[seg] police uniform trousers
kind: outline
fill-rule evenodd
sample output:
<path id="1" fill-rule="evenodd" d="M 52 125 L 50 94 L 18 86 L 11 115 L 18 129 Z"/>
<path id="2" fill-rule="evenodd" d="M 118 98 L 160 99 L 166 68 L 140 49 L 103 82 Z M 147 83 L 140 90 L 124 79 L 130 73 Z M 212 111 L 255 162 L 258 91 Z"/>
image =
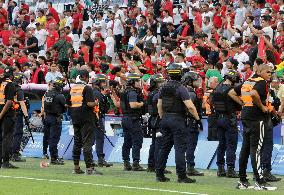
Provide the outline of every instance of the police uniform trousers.
<path id="1" fill-rule="evenodd" d="M 174 144 L 175 153 L 176 171 L 178 177 L 186 177 L 186 168 L 185 155 L 187 148 L 188 141 L 187 136 L 188 135 L 187 130 L 185 124 L 185 117 L 181 115 L 165 113 L 161 121 L 161 126 L 163 137 L 163 139 L 161 145 L 161 149 L 158 156 L 157 161 L 156 169 L 158 174 L 163 172 L 166 167 L 167 160 L 169 152 L 171 149 Z"/>
<path id="2" fill-rule="evenodd" d="M 44 132 L 48 132 L 46 133 L 49 134 L 48 142 L 50 155 L 52 159 L 57 159 L 58 157 L 58 151 L 57 146 L 59 142 L 61 134 L 62 128 L 62 122 L 59 116 L 52 114 L 48 114 L 47 112 L 45 119 L 44 128 Z"/>
<path id="3" fill-rule="evenodd" d="M 264 133 L 264 137 L 262 150 L 261 155 L 261 166 L 263 170 L 266 169 L 267 171 L 271 171 L 272 169 L 271 165 L 271 161 L 273 149 L 273 125 L 271 121 L 271 117 L 270 116 L 266 118 L 264 126 L 265 130 Z"/>
<path id="4" fill-rule="evenodd" d="M 140 160 L 140 151 L 142 147 L 143 139 L 143 133 L 142 128 L 141 121 L 140 117 L 136 116 L 131 116 L 127 115 L 122 117 L 122 125 L 124 136 L 124 142 L 122 148 L 122 159 L 125 161 L 130 161 L 130 150 L 132 147 L 132 154 L 133 162 L 141 161 Z"/>
<path id="5" fill-rule="evenodd" d="M 2 163 L 8 163 L 10 158 L 10 154 L 13 140 L 13 136 L 15 121 L 15 116 L 4 116 L 1 121 L 0 124 L 1 128 L 0 129 L 0 135 L 1 133 L 0 140 L 0 158 L 2 161 Z M 0 163 L 1 165 L 1 161 Z"/>
<path id="6" fill-rule="evenodd" d="M 44 118 L 43 121 L 43 128 L 44 126 L 43 131 L 43 154 L 47 154 L 48 144 L 48 142 L 50 134 L 50 129 L 48 128 L 44 128 L 46 127 L 46 123 Z"/>
<path id="7" fill-rule="evenodd" d="M 93 159 L 92 148 L 94 140 L 94 123 L 90 121 L 86 121 L 88 122 L 83 122 L 79 124 L 73 124 L 74 130 L 74 138 L 73 153 L 73 157 L 74 165 L 79 165 L 80 157 L 81 153 L 81 149 L 83 148 L 83 152 L 85 164 L 86 164 L 86 168 L 89 168 L 93 166 Z"/>
<path id="8" fill-rule="evenodd" d="M 24 125 L 23 120 L 23 115 L 24 117 L 23 113 L 19 112 L 20 113 L 16 113 L 15 124 L 15 128 L 13 136 L 12 155 L 13 154 L 18 154 L 20 150 L 22 138 L 23 136 L 23 129 Z"/>
<path id="9" fill-rule="evenodd" d="M 220 166 L 224 166 L 225 164 L 225 153 L 226 155 L 226 161 L 227 167 L 231 167 L 234 168 L 235 166 L 238 137 L 237 119 L 235 114 L 227 115 L 223 115 L 219 114 L 218 117 L 217 123 L 218 135 L 219 144 L 217 150 L 217 165 Z"/>
<path id="10" fill-rule="evenodd" d="M 99 159 L 99 157 L 103 157 L 105 156 L 103 151 L 104 143 L 104 134 L 105 130 L 104 125 L 104 119 L 102 118 L 100 118 L 98 124 L 100 124 L 95 126 L 94 139 L 96 146 L 96 152 Z"/>
<path id="11" fill-rule="evenodd" d="M 195 165 L 195 157 L 194 152 L 195 152 L 198 141 L 199 131 L 198 132 L 198 127 L 194 123 L 194 119 L 191 119 L 187 128 L 188 137 L 188 143 L 187 147 L 186 154 L 187 165 L 190 167 L 194 167 Z"/>
<path id="12" fill-rule="evenodd" d="M 208 120 L 208 141 L 218 141 L 218 135 L 217 122 L 218 119 L 215 113 L 208 115 L 207 122 Z"/>
<path id="13" fill-rule="evenodd" d="M 240 180 L 243 181 L 246 179 L 246 171 L 249 155 L 251 158 L 251 162 L 256 181 L 259 182 L 259 181 L 263 181 L 263 177 L 261 167 L 261 152 L 263 144 L 264 138 L 264 131 L 265 129 L 264 124 L 265 126 L 264 121 L 262 121 L 242 120 L 243 126 L 243 141 L 239 159 L 239 170 Z"/>

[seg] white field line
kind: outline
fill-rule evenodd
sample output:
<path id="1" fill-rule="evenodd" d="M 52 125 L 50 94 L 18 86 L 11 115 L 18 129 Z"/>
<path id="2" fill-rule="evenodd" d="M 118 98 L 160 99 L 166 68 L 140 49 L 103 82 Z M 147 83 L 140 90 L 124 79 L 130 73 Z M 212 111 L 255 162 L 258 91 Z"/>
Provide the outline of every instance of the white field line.
<path id="1" fill-rule="evenodd" d="M 79 184 L 84 185 L 97 186 L 104 187 L 115 188 L 132 189 L 144 191 L 152 191 L 163 192 L 180 194 L 199 195 L 208 195 L 206 194 L 196 193 L 180 191 L 163 189 L 153 188 L 128 186 L 118 185 L 103 184 L 95 183 L 89 183 L 72 181 L 62 180 L 47 179 L 37 178 L 28 177 L 14 176 L 10 176 L 0 175 L 0 178 L 20 179 L 25 180 L 29 180 L 42 181 L 60 183 Z"/>

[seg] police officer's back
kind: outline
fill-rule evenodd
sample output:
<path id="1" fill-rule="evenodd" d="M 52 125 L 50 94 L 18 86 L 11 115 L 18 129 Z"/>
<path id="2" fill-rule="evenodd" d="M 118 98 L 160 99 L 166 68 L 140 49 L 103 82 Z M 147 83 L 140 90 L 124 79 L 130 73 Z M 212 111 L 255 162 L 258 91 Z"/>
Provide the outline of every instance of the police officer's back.
<path id="1" fill-rule="evenodd" d="M 167 153 L 168 149 L 175 145 L 176 170 L 178 177 L 178 182 L 187 183 L 191 183 L 196 181 L 191 179 L 186 176 L 186 171 L 185 154 L 187 147 L 187 134 L 185 124 L 185 116 L 187 108 L 196 120 L 200 120 L 195 107 L 190 99 L 187 89 L 183 86 L 182 86 L 180 82 L 182 74 L 182 69 L 181 65 L 175 64 L 170 64 L 167 70 L 170 80 L 163 85 L 159 92 L 159 97 L 157 106 L 159 115 L 161 119 L 161 126 L 163 134 L 163 140 L 161 151 L 158 158 L 156 174 L 156 180 L 160 182 L 165 182 L 170 180 L 164 176 L 164 171 L 168 155 Z"/>
<path id="2" fill-rule="evenodd" d="M 48 132 L 49 136 L 48 142 L 49 144 L 49 150 L 51 157 L 51 164 L 60 165 L 64 164 L 62 160 L 58 158 L 58 151 L 57 146 L 59 142 L 61 134 L 62 128 L 62 115 L 66 110 L 65 106 L 66 104 L 66 100 L 63 94 L 62 93 L 63 88 L 65 85 L 63 78 L 58 77 L 53 81 L 52 82 L 50 91 L 49 89 L 44 96 L 44 110 L 45 114 L 44 123 L 44 131 Z"/>

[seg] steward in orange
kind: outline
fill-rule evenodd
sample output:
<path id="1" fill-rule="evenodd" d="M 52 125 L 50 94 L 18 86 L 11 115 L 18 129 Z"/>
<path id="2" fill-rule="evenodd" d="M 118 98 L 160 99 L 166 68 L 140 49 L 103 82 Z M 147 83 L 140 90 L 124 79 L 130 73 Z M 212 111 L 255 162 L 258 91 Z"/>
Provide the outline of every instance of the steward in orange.
<path id="1" fill-rule="evenodd" d="M 94 133 L 95 125 L 97 120 L 96 118 L 96 114 L 94 111 L 94 107 L 98 105 L 98 102 L 95 100 L 92 88 L 87 85 L 89 81 L 89 72 L 86 70 L 80 70 L 79 75 L 81 81 L 75 84 L 71 87 L 70 94 L 70 98 L 69 103 L 72 122 L 74 129 L 74 136 L 73 157 L 74 167 L 73 174 L 82 174 L 85 172 L 80 169 L 79 162 L 80 161 L 81 149 L 83 148 L 84 159 L 86 166 L 86 174 L 90 175 L 95 174 L 101 174 L 94 169 L 94 164 L 93 159 L 92 148 L 94 141 Z"/>
<path id="2" fill-rule="evenodd" d="M 20 107 L 15 102 L 16 92 L 16 88 L 14 83 L 13 82 L 14 75 L 13 73 L 14 69 L 8 66 L 0 76 L 0 111 L 1 109 L 0 118 L 0 167 L 5 168 L 19 168 L 9 163 L 11 149 L 13 140 L 13 136 L 15 121 L 15 109 Z"/>
<path id="3" fill-rule="evenodd" d="M 246 173 L 247 163 L 250 155 L 253 170 L 256 181 L 254 188 L 260 190 L 274 190 L 277 188 L 269 186 L 264 177 L 262 172 L 261 165 L 261 151 L 263 146 L 263 142 L 265 133 L 265 124 L 267 116 L 270 111 L 266 104 L 268 96 L 268 87 L 267 83 L 271 78 L 271 67 L 263 64 L 258 67 L 257 74 L 250 78 L 242 84 L 236 87 L 229 92 L 230 97 L 238 103 L 243 106 L 241 117 L 243 125 L 243 141 L 239 159 L 239 172 L 240 180 L 237 187 L 239 189 L 249 189 L 253 187 L 248 181 Z"/>

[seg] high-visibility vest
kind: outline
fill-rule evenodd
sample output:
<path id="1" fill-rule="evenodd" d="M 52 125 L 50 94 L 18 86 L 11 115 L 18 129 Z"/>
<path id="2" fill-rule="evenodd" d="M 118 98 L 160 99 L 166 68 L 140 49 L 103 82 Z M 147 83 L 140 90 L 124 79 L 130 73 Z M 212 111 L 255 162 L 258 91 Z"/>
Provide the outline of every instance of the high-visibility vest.
<path id="1" fill-rule="evenodd" d="M 0 84 L 0 105 L 5 105 L 5 94 L 4 92 L 5 88 L 8 83 L 13 82 L 9 79 L 5 81 Z M 18 110 L 20 107 L 18 103 L 17 102 L 17 94 L 14 98 L 14 100 L 12 102 L 12 109 L 14 110 Z"/>
<path id="2" fill-rule="evenodd" d="M 259 77 L 257 78 L 249 78 L 247 81 L 246 80 L 242 86 L 241 91 L 241 100 L 243 101 L 244 105 L 244 107 L 252 107 L 253 105 L 252 92 L 254 85 L 259 81 L 264 80 L 263 78 Z"/>
<path id="3" fill-rule="evenodd" d="M 205 92 L 203 97 L 203 101 L 205 105 L 205 114 L 208 115 L 212 114 L 211 106 L 208 102 L 210 96 L 212 92 L 212 90 L 209 90 Z"/>
<path id="4" fill-rule="evenodd" d="M 74 84 L 76 85 L 72 87 L 70 91 L 71 99 L 71 107 L 74 108 L 81 107 L 83 102 L 83 92 L 85 85 L 86 84 Z"/>

